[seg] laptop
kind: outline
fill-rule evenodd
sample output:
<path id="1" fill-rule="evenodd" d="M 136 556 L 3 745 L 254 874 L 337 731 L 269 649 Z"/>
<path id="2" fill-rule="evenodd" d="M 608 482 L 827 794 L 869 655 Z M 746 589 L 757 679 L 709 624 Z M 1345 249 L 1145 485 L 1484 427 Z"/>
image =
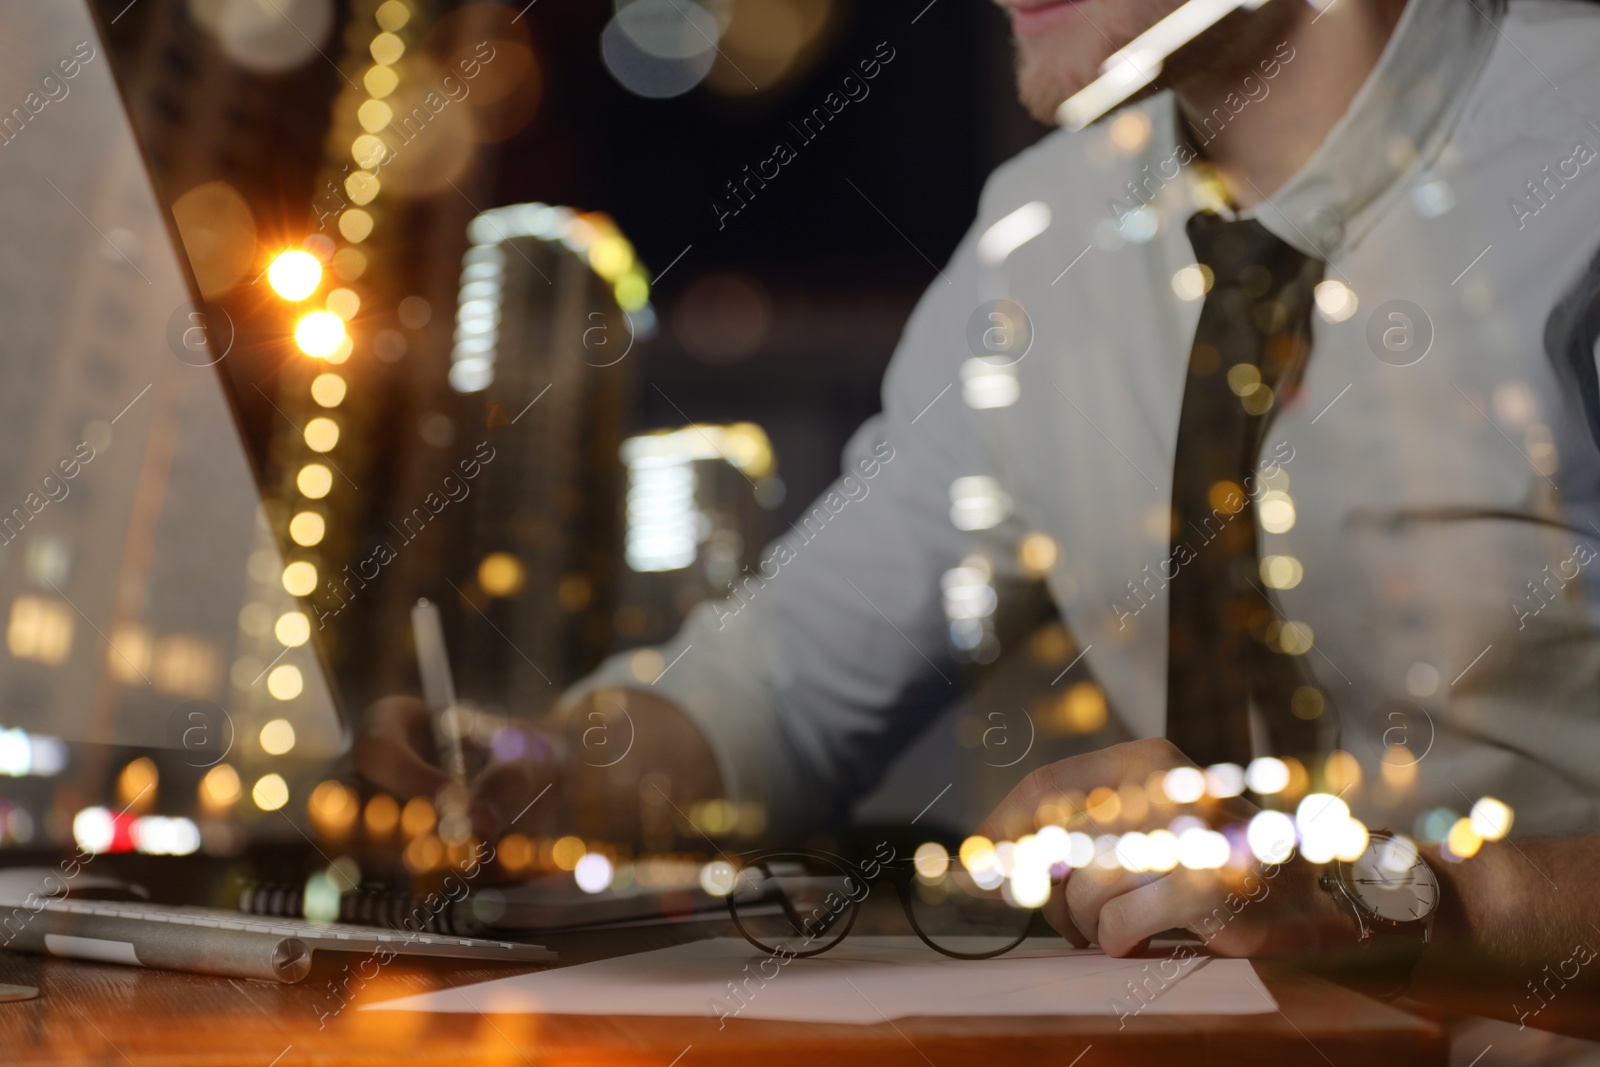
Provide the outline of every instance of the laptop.
<path id="1" fill-rule="evenodd" d="M 114 77 L 110 50 L 86 0 L 0 0 L 0 456 L 0 846 L 0 866 L 13 854 L 70 858 L 0 878 L 0 947 L 280 981 L 304 978 L 313 952 L 325 949 L 528 962 L 553 958 L 538 945 L 346 924 L 246 916 L 224 909 L 103 899 L 111 853 L 239 855 L 248 848 L 313 848 L 303 784 L 329 777 L 350 744 L 354 710 L 341 701 L 312 634 L 285 641 L 276 622 L 305 611 L 285 587 L 285 566 L 220 368 L 230 355 L 232 324 L 202 301 L 166 203 L 157 191 Z M 196 795 L 227 810 L 207 819 Z"/>

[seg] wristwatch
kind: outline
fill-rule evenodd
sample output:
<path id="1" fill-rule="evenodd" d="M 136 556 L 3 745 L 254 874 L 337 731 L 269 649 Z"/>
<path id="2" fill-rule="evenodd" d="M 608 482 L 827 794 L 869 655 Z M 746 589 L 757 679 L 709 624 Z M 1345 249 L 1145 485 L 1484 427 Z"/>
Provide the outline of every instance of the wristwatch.
<path id="1" fill-rule="evenodd" d="M 1408 988 L 1412 973 L 1430 939 L 1440 900 L 1440 880 L 1410 841 L 1383 830 L 1371 834 L 1367 847 L 1354 862 L 1337 861 L 1318 883 L 1351 912 L 1356 920 L 1362 958 L 1358 983 L 1374 996 L 1390 1000 Z"/>

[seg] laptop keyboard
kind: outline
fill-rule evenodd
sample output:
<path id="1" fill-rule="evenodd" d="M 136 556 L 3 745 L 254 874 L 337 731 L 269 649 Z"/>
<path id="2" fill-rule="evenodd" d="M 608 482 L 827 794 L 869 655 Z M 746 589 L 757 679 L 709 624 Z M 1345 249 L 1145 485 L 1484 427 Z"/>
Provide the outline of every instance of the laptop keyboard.
<path id="1" fill-rule="evenodd" d="M 495 940 L 447 936 L 336 923 L 322 924 L 300 919 L 254 917 L 223 909 L 137 902 L 112 902 L 65 899 L 44 901 L 43 910 L 57 913 L 172 925 L 254 932 L 297 938 L 314 948 L 356 950 L 383 945 L 401 955 L 454 956 L 465 958 L 540 961 L 553 959 L 553 954 L 541 946 Z"/>

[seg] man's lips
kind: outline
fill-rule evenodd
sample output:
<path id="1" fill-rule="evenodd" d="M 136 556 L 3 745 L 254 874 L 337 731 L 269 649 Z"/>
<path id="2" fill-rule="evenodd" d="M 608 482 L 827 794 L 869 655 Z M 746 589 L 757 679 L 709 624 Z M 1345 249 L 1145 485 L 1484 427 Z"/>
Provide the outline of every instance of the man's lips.
<path id="1" fill-rule="evenodd" d="M 1031 36 L 1047 33 L 1071 16 L 1079 0 L 1022 0 L 1018 2 L 1009 2 L 1004 5 L 1011 11 L 1014 31 L 1020 36 Z"/>

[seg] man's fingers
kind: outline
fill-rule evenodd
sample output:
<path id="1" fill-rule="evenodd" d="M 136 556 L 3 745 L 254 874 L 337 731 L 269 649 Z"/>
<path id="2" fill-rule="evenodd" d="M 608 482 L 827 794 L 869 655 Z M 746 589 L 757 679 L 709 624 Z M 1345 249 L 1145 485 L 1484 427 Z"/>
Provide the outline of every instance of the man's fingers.
<path id="1" fill-rule="evenodd" d="M 522 817 L 547 788 L 551 787 L 554 777 L 552 769 L 527 760 L 513 760 L 494 764 L 479 775 L 473 786 L 473 794 L 470 812 L 476 834 L 490 840 L 512 829 L 521 829 L 525 832 L 532 819 L 524 821 Z"/>
<path id="2" fill-rule="evenodd" d="M 1102 927 L 1104 909 L 1113 901 L 1163 876 L 1158 874 L 1129 872 L 1119 869 L 1091 867 L 1073 872 L 1068 880 L 1065 901 L 1071 922 L 1086 938 L 1112 953 L 1105 943 L 1105 932 Z"/>
<path id="3" fill-rule="evenodd" d="M 354 754 L 355 766 L 361 775 L 376 785 L 404 797 L 420 795 L 434 796 L 450 780 L 445 773 L 425 759 L 422 753 L 432 751 L 426 707 L 419 699 L 398 696 L 381 699 L 367 710 L 362 730 L 356 739 Z"/>
<path id="4" fill-rule="evenodd" d="M 1224 904 L 1225 888 L 1212 872 L 1179 869 L 1168 875 L 1120 894 L 1104 903 L 1098 914 L 1098 942 L 1108 955 L 1125 957 L 1151 938 L 1167 930 L 1186 928 L 1202 937 L 1212 949 L 1225 955 L 1240 955 L 1250 942 L 1245 931 L 1256 924 L 1234 923 L 1237 914 Z"/>
<path id="5" fill-rule="evenodd" d="M 1076 948 L 1088 948 L 1090 942 L 1073 922 L 1066 896 L 1068 883 L 1071 879 L 1071 873 L 1068 877 L 1053 885 L 1050 896 L 1041 909 L 1042 914 L 1048 924 Z"/>

